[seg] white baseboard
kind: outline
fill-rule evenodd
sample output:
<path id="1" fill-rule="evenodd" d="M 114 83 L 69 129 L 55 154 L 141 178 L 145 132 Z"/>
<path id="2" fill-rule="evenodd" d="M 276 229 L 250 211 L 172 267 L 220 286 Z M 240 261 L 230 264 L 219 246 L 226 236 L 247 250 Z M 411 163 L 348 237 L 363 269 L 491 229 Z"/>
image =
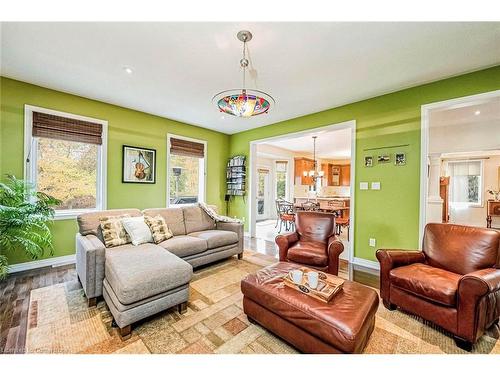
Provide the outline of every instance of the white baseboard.
<path id="1" fill-rule="evenodd" d="M 55 257 L 33 261 L 16 264 L 9 266 L 9 273 L 14 273 L 34 269 L 46 267 L 55 267 L 70 264 L 74 264 L 76 261 L 76 257 L 74 253 L 73 255 L 69 255 L 65 256 Z"/>
<path id="2" fill-rule="evenodd" d="M 368 260 L 362 258 L 354 257 L 353 264 L 362 267 L 369 269 L 378 271 L 380 270 L 380 266 L 379 262 Z"/>

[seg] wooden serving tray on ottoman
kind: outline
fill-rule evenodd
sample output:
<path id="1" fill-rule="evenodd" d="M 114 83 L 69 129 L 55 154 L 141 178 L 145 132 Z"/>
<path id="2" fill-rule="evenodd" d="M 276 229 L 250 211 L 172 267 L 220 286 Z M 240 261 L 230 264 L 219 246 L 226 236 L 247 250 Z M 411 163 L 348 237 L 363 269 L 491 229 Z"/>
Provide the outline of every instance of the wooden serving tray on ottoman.
<path id="1" fill-rule="evenodd" d="M 290 273 L 283 277 L 283 281 L 286 286 L 324 302 L 328 302 L 342 289 L 344 282 L 342 278 L 306 267 L 297 268 L 303 272 L 302 280 L 300 284 L 296 284 L 292 279 Z M 316 289 L 311 288 L 307 281 L 307 272 L 318 272 L 318 285 Z"/>

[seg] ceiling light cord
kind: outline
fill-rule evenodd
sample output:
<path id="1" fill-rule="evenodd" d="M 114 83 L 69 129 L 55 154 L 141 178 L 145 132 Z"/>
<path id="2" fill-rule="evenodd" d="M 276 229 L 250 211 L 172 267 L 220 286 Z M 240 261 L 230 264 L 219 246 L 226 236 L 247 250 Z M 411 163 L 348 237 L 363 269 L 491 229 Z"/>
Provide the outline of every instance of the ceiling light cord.
<path id="1" fill-rule="evenodd" d="M 245 89 L 246 81 L 246 69 L 248 65 L 248 61 L 246 57 L 246 37 L 245 40 L 243 42 L 243 50 L 242 54 L 243 56 L 241 60 L 240 61 L 240 65 L 243 69 L 243 84 L 242 89 Z"/>

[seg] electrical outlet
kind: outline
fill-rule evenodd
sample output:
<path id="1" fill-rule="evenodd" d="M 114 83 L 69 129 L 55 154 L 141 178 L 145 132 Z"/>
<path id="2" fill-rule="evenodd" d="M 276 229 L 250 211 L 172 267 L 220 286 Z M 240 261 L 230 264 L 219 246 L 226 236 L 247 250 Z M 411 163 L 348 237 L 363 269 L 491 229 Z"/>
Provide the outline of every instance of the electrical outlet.
<path id="1" fill-rule="evenodd" d="M 368 182 L 360 182 L 360 190 L 368 190 Z"/>
<path id="2" fill-rule="evenodd" d="M 369 246 L 374 247 L 376 246 L 376 239 L 372 238 L 370 238 L 369 241 Z"/>
<path id="3" fill-rule="evenodd" d="M 380 182 L 372 182 L 371 185 L 371 189 L 374 190 L 379 190 L 381 189 L 381 185 Z"/>

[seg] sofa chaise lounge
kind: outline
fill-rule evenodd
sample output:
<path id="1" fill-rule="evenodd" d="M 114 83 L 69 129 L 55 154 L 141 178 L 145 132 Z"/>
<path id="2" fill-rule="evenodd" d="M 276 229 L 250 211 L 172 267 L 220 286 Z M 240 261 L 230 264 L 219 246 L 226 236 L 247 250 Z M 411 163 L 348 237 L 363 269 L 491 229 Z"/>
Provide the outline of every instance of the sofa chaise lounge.
<path id="1" fill-rule="evenodd" d="M 193 268 L 236 255 L 241 259 L 243 251 L 243 225 L 239 223 L 216 222 L 199 206 L 186 206 L 178 208 L 165 208 L 140 210 L 136 209 L 127 209 L 111 210 L 82 214 L 77 218 L 79 230 L 76 236 L 76 270 L 90 306 L 95 305 L 98 296 L 103 296 L 123 337 L 128 337 L 131 331 L 131 324 L 166 309 L 177 306 L 181 313 L 186 309 Z M 106 248 L 102 236 L 99 219 L 104 216 L 116 216 L 126 214 L 133 217 L 144 215 L 152 216 L 161 215 L 175 236 L 158 244 L 147 243 L 136 246 L 130 244 Z"/>

